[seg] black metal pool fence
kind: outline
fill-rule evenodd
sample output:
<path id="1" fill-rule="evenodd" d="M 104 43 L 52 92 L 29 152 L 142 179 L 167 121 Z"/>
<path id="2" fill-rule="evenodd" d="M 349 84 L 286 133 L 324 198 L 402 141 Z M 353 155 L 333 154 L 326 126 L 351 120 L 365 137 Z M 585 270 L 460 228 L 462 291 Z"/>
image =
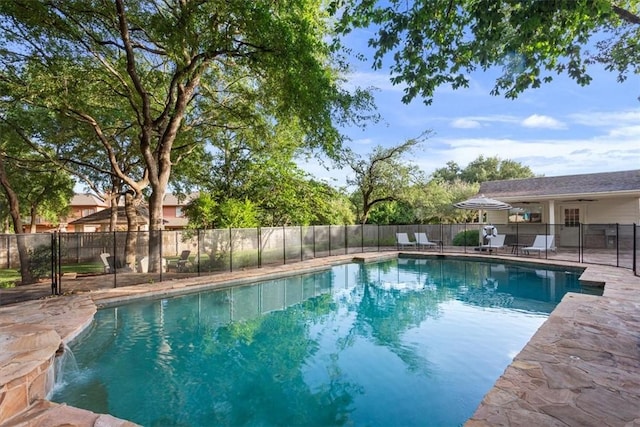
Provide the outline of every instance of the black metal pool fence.
<path id="1" fill-rule="evenodd" d="M 397 249 L 396 233 L 407 233 L 410 240 L 415 241 L 415 233 L 426 233 L 430 241 L 436 241 L 438 245 L 422 250 L 471 253 L 476 251 L 475 245 L 467 240 L 466 246 L 457 246 L 463 232 L 472 236 L 482 235 L 483 224 L 467 223 L 463 224 L 308 226 L 251 228 L 247 229 L 229 229 L 122 232 L 14 234 L 0 235 L 0 270 L 20 270 L 21 258 L 28 263 L 30 272 L 41 281 L 50 282 L 53 294 L 64 292 L 64 280 L 100 275 L 114 287 L 186 277 L 200 276 L 298 262 L 310 259 L 339 255 L 392 250 Z M 570 227 L 563 224 L 510 224 L 493 224 L 500 234 L 505 234 L 505 245 L 498 253 L 516 257 L 543 257 L 589 264 L 600 264 L 632 269 L 637 276 L 640 245 L 639 225 L 635 224 L 582 224 Z M 554 236 L 553 252 L 528 252 L 521 249 L 533 243 L 537 235 Z M 155 265 L 149 260 L 149 239 L 156 242 L 159 247 L 154 259 L 159 260 Z M 26 256 L 20 256 L 19 245 Z"/>

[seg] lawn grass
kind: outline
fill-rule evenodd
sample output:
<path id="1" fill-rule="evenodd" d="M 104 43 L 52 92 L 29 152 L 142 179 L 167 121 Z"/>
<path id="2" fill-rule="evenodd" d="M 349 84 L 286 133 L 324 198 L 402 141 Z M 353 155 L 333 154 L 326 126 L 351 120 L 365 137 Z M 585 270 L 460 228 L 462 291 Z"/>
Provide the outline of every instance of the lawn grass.
<path id="1" fill-rule="evenodd" d="M 61 266 L 62 273 L 74 272 L 79 274 L 104 273 L 104 268 L 102 262 L 86 262 L 84 263 L 67 264 Z"/>
<path id="2" fill-rule="evenodd" d="M 20 281 L 21 279 L 20 273 L 16 270 L 12 269 L 0 269 L 0 288 L 10 288 L 15 286 L 15 283 Z"/>
<path id="3" fill-rule="evenodd" d="M 86 263 L 82 263 L 63 265 L 61 267 L 63 273 L 73 272 L 81 274 L 88 274 L 103 273 L 103 267 L 101 263 L 87 262 Z M 20 282 L 21 278 L 20 272 L 15 269 L 0 269 L 0 288 L 13 288 L 17 282 Z M 49 276 L 50 272 L 46 274 Z"/>

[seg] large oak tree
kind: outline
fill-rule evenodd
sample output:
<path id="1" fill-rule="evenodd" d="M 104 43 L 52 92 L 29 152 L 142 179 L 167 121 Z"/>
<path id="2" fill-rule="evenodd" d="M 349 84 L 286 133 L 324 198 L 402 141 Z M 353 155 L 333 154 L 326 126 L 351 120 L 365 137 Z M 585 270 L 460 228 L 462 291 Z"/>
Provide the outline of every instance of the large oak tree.
<path id="1" fill-rule="evenodd" d="M 55 2 L 40 0 L 0 2 L 0 74 L 7 90 L 7 96 L 73 119 L 79 128 L 90 129 L 100 150 L 96 155 L 110 160 L 111 172 L 137 194 L 149 185 L 150 238 L 149 242 L 150 268 L 157 270 L 160 264 L 158 231 L 162 226 L 162 200 L 170 180 L 173 164 L 197 144 L 203 144 L 198 131 L 204 126 L 223 126 L 230 107 L 226 102 L 232 95 L 245 102 L 235 102 L 231 105 L 257 112 L 262 104 L 272 121 L 296 120 L 304 131 L 306 145 L 334 153 L 342 139 L 334 124 L 338 120 L 346 120 L 357 99 L 340 90 L 333 53 L 326 39 L 326 14 L 319 1 L 217 0 L 70 0 Z M 120 149 L 127 149 L 134 145 L 144 165 L 144 173 L 133 176 L 120 168 Z"/>

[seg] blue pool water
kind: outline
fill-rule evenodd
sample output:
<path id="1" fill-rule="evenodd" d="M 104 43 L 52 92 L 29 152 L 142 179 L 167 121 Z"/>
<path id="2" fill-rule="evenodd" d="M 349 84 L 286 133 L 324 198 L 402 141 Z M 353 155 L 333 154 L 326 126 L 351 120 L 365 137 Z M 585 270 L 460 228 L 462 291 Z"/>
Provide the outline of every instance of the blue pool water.
<path id="1" fill-rule="evenodd" d="M 578 272 L 550 271 L 515 265 L 445 259 L 403 259 L 373 264 L 347 264 L 319 273 L 156 301 L 144 301 L 99 311 L 91 328 L 71 345 L 79 368 L 64 373 L 63 380 L 56 388 L 52 400 L 127 419 L 146 426 L 328 426 L 339 425 L 370 426 L 456 426 L 468 419 L 489 389 L 567 291 L 580 292 Z"/>

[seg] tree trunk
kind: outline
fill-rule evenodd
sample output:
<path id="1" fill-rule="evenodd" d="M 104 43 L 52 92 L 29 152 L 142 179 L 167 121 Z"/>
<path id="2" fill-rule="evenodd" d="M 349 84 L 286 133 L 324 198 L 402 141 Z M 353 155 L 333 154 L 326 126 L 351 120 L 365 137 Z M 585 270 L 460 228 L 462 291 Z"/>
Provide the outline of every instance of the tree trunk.
<path id="1" fill-rule="evenodd" d="M 32 234 L 37 232 L 37 213 L 36 208 L 32 206 L 30 210 L 30 216 L 31 214 L 30 223 L 30 233 L 32 233 Z"/>
<path id="2" fill-rule="evenodd" d="M 152 185 L 153 190 L 149 199 L 149 272 L 160 272 L 162 263 L 162 252 L 161 248 L 162 242 L 162 228 L 163 216 L 162 212 L 164 193 L 167 186 L 156 186 Z"/>
<path id="3" fill-rule="evenodd" d="M 109 230 L 107 230 L 112 232 L 117 230 L 118 208 L 118 203 L 119 201 L 116 195 L 112 193 L 109 197 L 110 205 L 111 213 L 110 211 Z"/>
<path id="4" fill-rule="evenodd" d="M 140 201 L 141 196 L 136 194 L 132 191 L 127 191 L 125 194 L 125 212 L 127 219 L 127 228 L 125 248 L 125 264 L 135 272 L 136 266 L 136 252 L 139 226 L 138 225 L 138 217 L 136 208 Z"/>
<path id="5" fill-rule="evenodd" d="M 14 231 L 16 234 L 20 263 L 21 284 L 28 284 L 36 282 L 30 272 L 30 262 L 28 250 L 25 239 L 22 221 L 21 221 L 18 197 L 14 191 L 8 179 L 4 165 L 4 158 L 0 155 L 0 183 L 7 197 L 9 205 L 9 212 L 13 222 Z"/>

